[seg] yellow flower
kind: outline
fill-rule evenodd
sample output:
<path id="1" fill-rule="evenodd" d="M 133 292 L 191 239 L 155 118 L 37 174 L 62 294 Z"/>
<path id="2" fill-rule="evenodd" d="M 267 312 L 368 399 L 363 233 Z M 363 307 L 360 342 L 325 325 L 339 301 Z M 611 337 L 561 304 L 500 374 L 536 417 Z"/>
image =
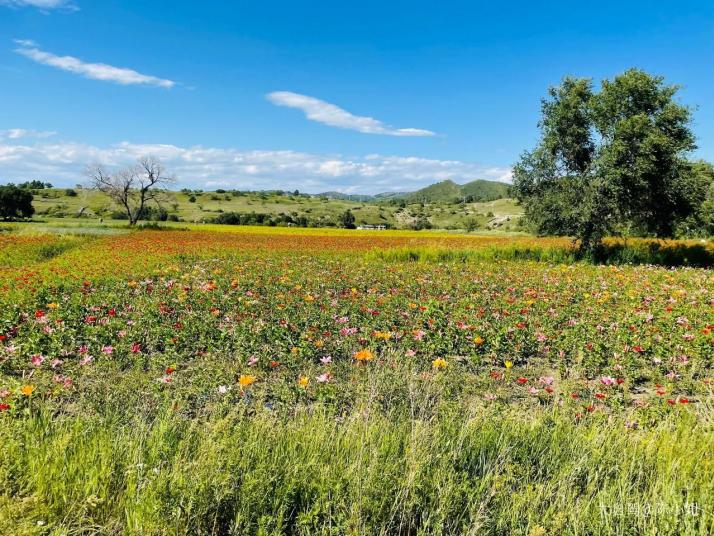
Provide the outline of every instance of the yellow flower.
<path id="1" fill-rule="evenodd" d="M 480 336 L 478 336 L 478 335 L 474 337 L 473 342 L 478 346 L 482 345 L 484 343 L 484 339 Z"/>
<path id="2" fill-rule="evenodd" d="M 513 366 L 513 362 L 511 361 L 505 361 L 504 364 L 506 369 L 511 369 Z"/>
<path id="3" fill-rule="evenodd" d="M 315 347 L 320 348 L 322 348 L 324 346 L 324 342 L 321 340 L 317 340 L 315 343 Z"/>
<path id="4" fill-rule="evenodd" d="M 365 362 L 374 359 L 374 354 L 368 349 L 364 349 L 362 350 L 354 353 L 354 358 L 358 361 Z"/>
<path id="5" fill-rule="evenodd" d="M 433 360 L 432 364 L 435 369 L 443 369 L 447 367 L 447 362 L 445 359 L 441 358 L 436 358 L 438 359 Z"/>
<path id="6" fill-rule="evenodd" d="M 388 332 L 375 331 L 373 334 L 374 337 L 378 339 L 388 340 L 392 337 L 392 333 L 387 331 Z"/>
<path id="7" fill-rule="evenodd" d="M 294 354 L 298 354 L 300 350 L 299 349 L 298 347 L 292 347 L 291 349 L 291 353 Z"/>
<path id="8" fill-rule="evenodd" d="M 137 287 L 138 283 L 137 282 L 132 280 L 133 281 L 129 281 L 127 284 L 130 288 L 134 288 Z"/>
<path id="9" fill-rule="evenodd" d="M 301 376 L 298 381 L 298 385 L 303 388 L 305 388 L 308 386 L 309 382 L 309 378 L 306 376 Z"/>
<path id="10" fill-rule="evenodd" d="M 247 387 L 251 385 L 255 382 L 257 378 L 255 376 L 251 375 L 241 375 L 239 378 L 238 383 L 243 387 Z"/>
<path id="11" fill-rule="evenodd" d="M 315 300 L 314 296 L 310 295 L 306 295 L 304 299 L 307 302 L 313 302 Z"/>
<path id="12" fill-rule="evenodd" d="M 21 393 L 26 396 L 31 396 L 35 390 L 35 387 L 31 385 L 24 385 L 21 389 Z"/>
<path id="13" fill-rule="evenodd" d="M 46 306 L 50 309 L 57 309 L 59 305 L 57 303 L 53 302 L 54 303 L 50 303 Z"/>

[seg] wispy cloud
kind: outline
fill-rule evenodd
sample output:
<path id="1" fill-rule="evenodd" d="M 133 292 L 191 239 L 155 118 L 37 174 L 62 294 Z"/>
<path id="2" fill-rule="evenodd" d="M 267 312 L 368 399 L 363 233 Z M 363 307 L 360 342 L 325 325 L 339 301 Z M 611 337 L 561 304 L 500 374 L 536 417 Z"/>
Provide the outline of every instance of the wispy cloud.
<path id="1" fill-rule="evenodd" d="M 83 76 L 90 79 L 106 81 L 124 85 L 143 85 L 156 86 L 164 88 L 173 88 L 177 83 L 173 81 L 143 74 L 131 69 L 118 67 L 101 63 L 88 63 L 72 56 L 60 56 L 41 50 L 37 44 L 30 40 L 19 39 L 14 41 L 20 47 L 15 49 L 16 52 L 38 63 Z"/>
<path id="2" fill-rule="evenodd" d="M 9 130 L 0 131 L 0 138 L 4 137 L 12 140 L 24 138 L 36 138 L 41 139 L 51 137 L 57 134 L 55 131 L 41 131 L 26 129 L 7 129 Z"/>
<path id="3" fill-rule="evenodd" d="M 308 119 L 331 126 L 371 134 L 377 134 L 406 137 L 432 136 L 436 134 L 428 130 L 412 128 L 394 128 L 374 118 L 354 115 L 338 106 L 316 98 L 309 96 L 287 91 L 276 91 L 266 95 L 267 99 L 275 105 L 299 109 L 303 111 Z"/>
<path id="4" fill-rule="evenodd" d="M 31 144 L 0 141 L 0 166 L 5 180 L 24 180 L 28 177 L 37 178 L 60 184 L 71 185 L 83 181 L 82 169 L 89 163 L 100 162 L 110 166 L 120 166 L 132 163 L 141 155 L 151 154 L 161 159 L 169 170 L 176 175 L 183 186 L 211 188 L 225 186 L 240 189 L 295 189 L 315 193 L 331 190 L 364 193 L 414 190 L 435 182 L 447 179 L 462 183 L 481 178 L 509 182 L 511 177 L 511 168 L 486 166 L 468 162 L 415 157 L 377 155 L 353 156 L 329 154 L 316 154 L 292 151 L 247 151 L 229 148 L 183 147 L 166 144 L 136 144 L 124 142 L 106 147 L 70 142 L 53 142 L 46 140 Z"/>
<path id="5" fill-rule="evenodd" d="M 73 11 L 77 11 L 79 9 L 75 3 L 70 0 L 0 0 L 0 5 L 3 5 L 13 7 L 26 7 L 26 6 L 38 8 L 42 10 L 52 10 L 61 9 Z"/>

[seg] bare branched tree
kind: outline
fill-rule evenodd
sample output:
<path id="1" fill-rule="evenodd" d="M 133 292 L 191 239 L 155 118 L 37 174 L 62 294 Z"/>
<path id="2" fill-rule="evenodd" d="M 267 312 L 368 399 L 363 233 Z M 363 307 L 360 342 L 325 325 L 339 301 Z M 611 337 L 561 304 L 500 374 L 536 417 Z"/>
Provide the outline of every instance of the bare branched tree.
<path id="1" fill-rule="evenodd" d="M 148 204 L 153 201 L 158 204 L 162 188 L 174 182 L 174 177 L 165 174 L 165 170 L 159 161 L 150 155 L 139 159 L 138 164 L 110 173 L 102 165 L 94 165 L 89 167 L 86 172 L 93 187 L 105 193 L 126 212 L 130 225 L 135 225 L 144 214 Z"/>

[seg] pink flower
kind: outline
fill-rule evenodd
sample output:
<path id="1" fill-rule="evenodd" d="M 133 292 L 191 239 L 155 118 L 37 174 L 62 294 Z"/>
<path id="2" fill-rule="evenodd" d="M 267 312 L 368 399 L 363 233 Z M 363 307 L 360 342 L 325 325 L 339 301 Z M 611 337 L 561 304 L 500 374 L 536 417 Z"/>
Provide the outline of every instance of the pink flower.
<path id="1" fill-rule="evenodd" d="M 406 356 L 411 357 L 415 356 L 416 355 L 416 351 L 412 349 L 408 349 L 406 352 Z"/>
<path id="2" fill-rule="evenodd" d="M 548 386 L 552 385 L 555 379 L 551 376 L 545 376 L 540 378 L 539 377 L 539 382 L 543 385 Z"/>
<path id="3" fill-rule="evenodd" d="M 41 355 L 37 354 L 31 357 L 31 362 L 34 367 L 40 367 L 43 363 L 45 361 L 45 357 Z"/>
<path id="4" fill-rule="evenodd" d="M 107 345 L 102 348 L 102 353 L 109 355 L 111 355 L 113 352 L 113 348 L 111 345 Z"/>
<path id="5" fill-rule="evenodd" d="M 332 357 L 330 356 L 325 356 L 320 359 L 320 362 L 325 365 L 330 364 L 332 361 Z"/>
<path id="6" fill-rule="evenodd" d="M 131 352 L 134 353 L 140 353 L 142 348 L 141 349 L 141 344 L 136 342 L 132 344 L 131 348 Z"/>
<path id="7" fill-rule="evenodd" d="M 252 366 L 258 363 L 259 359 L 256 357 L 253 356 L 248 359 L 247 364 L 248 366 Z"/>
<path id="8" fill-rule="evenodd" d="M 611 386 L 615 384 L 616 382 L 615 378 L 613 378 L 609 376 L 602 376 L 600 379 L 601 383 L 606 386 Z"/>
<path id="9" fill-rule="evenodd" d="M 172 378 L 170 376 L 166 375 L 158 379 L 159 382 L 166 384 L 170 383 L 172 380 Z"/>
<path id="10" fill-rule="evenodd" d="M 413 333 L 414 339 L 417 341 L 421 341 L 425 335 L 426 333 L 422 330 L 415 330 Z"/>
<path id="11" fill-rule="evenodd" d="M 9 397 L 11 393 L 12 392 L 6 389 L 2 389 L 4 390 L 0 390 L 0 399 L 3 399 Z"/>
<path id="12" fill-rule="evenodd" d="M 87 354 L 88 352 L 88 347 L 84 345 L 80 347 L 79 346 L 78 353 L 81 354 Z"/>
<path id="13" fill-rule="evenodd" d="M 530 387 L 528 390 L 529 393 L 534 395 L 539 393 L 537 392 L 539 392 L 537 388 L 533 387 Z"/>
<path id="14" fill-rule="evenodd" d="M 319 383 L 326 383 L 330 381 L 332 377 L 333 376 L 329 373 L 324 373 L 316 377 L 316 381 Z"/>
<path id="15" fill-rule="evenodd" d="M 50 363 L 51 367 L 54 368 L 55 368 L 63 363 L 63 361 L 59 359 L 55 358 Z"/>
<path id="16" fill-rule="evenodd" d="M 349 317 L 347 316 L 343 316 L 337 319 L 336 318 L 336 323 L 341 324 L 345 324 L 349 322 Z"/>

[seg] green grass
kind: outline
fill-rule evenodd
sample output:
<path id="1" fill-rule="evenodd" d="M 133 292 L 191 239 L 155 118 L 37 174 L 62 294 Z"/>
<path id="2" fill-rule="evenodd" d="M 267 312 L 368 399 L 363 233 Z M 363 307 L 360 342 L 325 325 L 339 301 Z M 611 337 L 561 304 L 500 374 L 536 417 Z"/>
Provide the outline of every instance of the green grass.
<path id="1" fill-rule="evenodd" d="M 178 192 L 165 192 L 161 205 L 171 213 L 188 222 L 208 222 L 222 212 L 259 213 L 274 215 L 285 214 L 296 216 L 304 216 L 313 221 L 327 221 L 336 222 L 340 214 L 350 209 L 354 214 L 357 224 L 385 224 L 398 228 L 408 228 L 418 213 L 424 213 L 436 228 L 465 229 L 468 221 L 476 221 L 480 229 L 498 228 L 502 230 L 514 230 L 523 210 L 511 199 L 502 199 L 486 203 L 455 204 L 444 202 L 435 202 L 424 205 L 410 204 L 403 208 L 386 202 L 372 203 L 302 196 L 252 193 L 236 196 L 211 192 L 195 194 L 196 203 L 189 202 L 190 194 Z M 36 210 L 36 218 L 40 219 L 60 217 L 68 221 L 103 218 L 107 220 L 116 208 L 108 197 L 96 190 L 80 189 L 76 197 L 67 196 L 64 189 L 39 190 L 35 195 L 33 203 Z M 77 218 L 84 207 L 83 218 Z"/>

